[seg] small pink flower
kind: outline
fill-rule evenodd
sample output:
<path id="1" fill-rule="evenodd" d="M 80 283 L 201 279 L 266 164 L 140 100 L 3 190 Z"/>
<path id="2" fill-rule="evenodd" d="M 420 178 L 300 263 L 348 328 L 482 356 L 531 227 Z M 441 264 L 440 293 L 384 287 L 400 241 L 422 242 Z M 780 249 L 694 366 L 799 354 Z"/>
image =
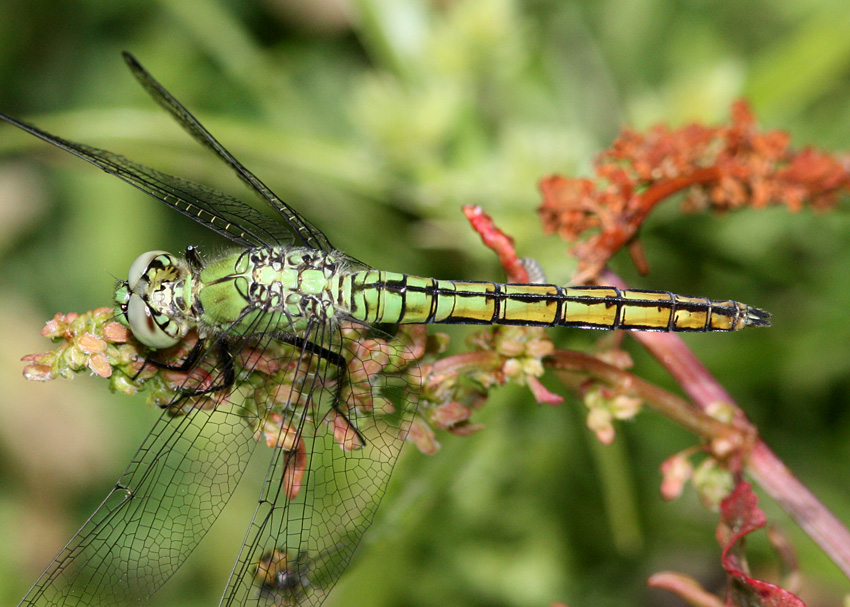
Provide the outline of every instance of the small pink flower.
<path id="1" fill-rule="evenodd" d="M 471 416 L 472 411 L 467 407 L 456 401 L 453 401 L 436 406 L 430 416 L 435 423 L 444 428 L 452 426 L 460 422 L 465 421 Z"/>
<path id="2" fill-rule="evenodd" d="M 110 377 L 112 374 L 112 367 L 104 354 L 94 354 L 89 358 L 88 367 L 96 374 L 101 377 L 106 378 Z"/>
<path id="3" fill-rule="evenodd" d="M 693 473 L 693 468 L 689 460 L 689 452 L 686 451 L 675 454 L 664 461 L 661 466 L 661 471 L 663 478 L 660 489 L 661 494 L 663 499 L 670 501 L 679 497 L 685 484 L 691 477 Z"/>
<path id="4" fill-rule="evenodd" d="M 103 335 L 106 340 L 113 343 L 127 343 L 131 337 L 131 333 L 128 327 L 119 322 L 115 321 L 105 325 L 103 329 Z"/>
<path id="5" fill-rule="evenodd" d="M 437 440 L 432 429 L 418 417 L 412 421 L 408 435 L 408 440 L 414 443 L 421 452 L 426 455 L 434 455 L 440 448 L 440 444 Z"/>
<path id="6" fill-rule="evenodd" d="M 86 332 L 77 339 L 77 346 L 84 352 L 88 354 L 100 354 L 106 351 L 107 343 L 102 339 L 97 337 L 91 333 Z"/>
<path id="7" fill-rule="evenodd" d="M 23 376 L 30 381 L 49 381 L 55 378 L 55 374 L 54 374 L 51 366 L 42 364 L 30 364 L 25 367 L 23 371 Z"/>

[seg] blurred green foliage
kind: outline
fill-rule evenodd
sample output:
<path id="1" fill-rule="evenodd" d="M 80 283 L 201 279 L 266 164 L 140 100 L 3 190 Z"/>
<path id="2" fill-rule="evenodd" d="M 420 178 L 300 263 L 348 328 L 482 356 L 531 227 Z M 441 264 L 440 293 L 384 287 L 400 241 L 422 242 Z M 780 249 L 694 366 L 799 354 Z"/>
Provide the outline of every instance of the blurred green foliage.
<path id="1" fill-rule="evenodd" d="M 153 105 L 127 72 L 119 51 L 132 51 L 226 146 L 342 249 L 376 267 L 448 278 L 501 279 L 498 265 L 465 223 L 458 206 L 477 202 L 516 240 L 519 254 L 537 257 L 553 282 L 566 282 L 574 268 L 562 241 L 540 237 L 536 180 L 552 172 L 583 175 L 623 125 L 725 121 L 731 100 L 746 94 L 766 127 L 788 129 L 796 144 L 846 150 L 850 135 L 850 14 L 841 0 L 713 2 L 508 0 L 192 1 L 4 0 L 0 31 L 0 108 L 61 136 L 116 151 L 162 170 L 241 195 L 240 184 Z M 714 591 L 722 588 L 714 515 L 703 510 L 691 491 L 670 505 L 658 497 L 659 463 L 694 439 L 664 419 L 645 413 L 621 430 L 614 447 L 601 448 L 584 426 L 582 405 L 570 396 L 561 407 L 536 406 L 523 389 L 503 389 L 477 417 L 487 428 L 469 439 L 443 435 L 444 450 L 430 459 L 407 447 L 377 521 L 328 605 L 594 605 L 681 604 L 643 586 L 650 573 L 669 568 L 695 575 Z M 226 243 L 125 185 L 8 126 L 0 125 L 0 311 L 7 320 L 0 346 L 0 603 L 13 604 L 102 498 L 157 414 L 136 400 L 107 394 L 97 382 L 27 384 L 20 376 L 19 356 L 49 348 L 37 331 L 57 311 L 83 311 L 108 303 L 113 281 L 141 251 L 198 244 L 214 252 Z M 850 325 L 843 307 L 850 297 L 850 218 L 843 208 L 824 215 L 749 210 L 723 217 L 683 215 L 670 203 L 651 217 L 642 235 L 653 273 L 639 278 L 622 255 L 613 264 L 634 286 L 743 300 L 774 312 L 774 328 L 731 335 L 692 335 L 687 340 L 754 421 L 777 453 L 844 521 L 850 521 Z M 211 534 L 151 605 L 215 605 L 252 510 L 259 483 L 247 476 Z M 836 604 L 848 581 L 765 496 L 761 504 L 797 543 L 808 605 Z M 777 568 L 762 535 L 750 543 L 754 570 L 773 577 Z M 633 347 L 638 374 L 672 388 L 658 365 Z M 558 340 L 578 348 L 599 336 L 565 330 Z"/>

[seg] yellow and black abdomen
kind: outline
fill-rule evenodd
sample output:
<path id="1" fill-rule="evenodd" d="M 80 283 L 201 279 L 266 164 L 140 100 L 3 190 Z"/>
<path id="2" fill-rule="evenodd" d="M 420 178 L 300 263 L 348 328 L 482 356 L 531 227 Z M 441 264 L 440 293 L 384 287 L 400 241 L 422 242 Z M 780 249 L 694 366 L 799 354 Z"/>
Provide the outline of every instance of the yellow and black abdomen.
<path id="1" fill-rule="evenodd" d="M 704 298 L 683 296 L 661 291 L 623 290 L 612 287 L 583 287 L 573 288 L 533 284 L 506 284 L 441 280 L 373 270 L 348 275 L 341 290 L 342 297 L 339 303 L 347 307 L 353 317 L 371 323 L 507 324 L 529 326 L 562 326 L 595 329 L 612 329 L 654 331 L 733 331 L 749 326 L 768 326 L 768 313 L 732 300 L 717 301 Z"/>

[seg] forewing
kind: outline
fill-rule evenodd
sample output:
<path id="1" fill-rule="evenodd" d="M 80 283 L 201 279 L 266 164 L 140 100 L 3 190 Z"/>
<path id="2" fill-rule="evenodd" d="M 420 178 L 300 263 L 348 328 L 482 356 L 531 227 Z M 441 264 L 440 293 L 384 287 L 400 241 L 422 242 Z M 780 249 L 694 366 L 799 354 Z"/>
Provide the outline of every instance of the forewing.
<path id="1" fill-rule="evenodd" d="M 50 134 L 30 124 L 0 113 L 0 118 L 43 140 L 76 156 L 119 178 L 194 220 L 243 246 L 268 246 L 292 243 L 292 235 L 284 231 L 289 237 L 289 241 L 281 242 L 281 221 L 270 215 L 266 215 L 237 199 L 191 181 L 169 175 L 129 160 L 123 156 L 104 150 L 69 141 Z"/>
<path id="2" fill-rule="evenodd" d="M 334 377 L 338 377 L 334 363 L 302 347 L 297 382 L 301 389 L 282 398 L 284 416 L 268 470 L 256 510 L 221 605 L 232 606 L 320 605 L 346 568 L 365 530 L 371 524 L 415 412 L 419 370 L 410 363 L 409 349 L 400 342 L 343 333 L 338 328 L 319 326 L 307 334 L 310 341 L 331 352 L 344 352 L 349 360 L 340 390 Z"/>
<path id="3" fill-rule="evenodd" d="M 175 120 L 199 143 L 214 153 L 236 172 L 240 179 L 261 196 L 279 215 L 282 221 L 277 224 L 278 229 L 274 233 L 281 242 L 269 244 L 280 244 L 292 242 L 298 246 L 305 246 L 329 252 L 333 249 L 324 234 L 302 217 L 291 207 L 279 198 L 261 181 L 216 140 L 190 112 L 144 69 L 133 56 L 125 52 L 123 55 L 134 76 L 158 104 L 168 111 Z"/>

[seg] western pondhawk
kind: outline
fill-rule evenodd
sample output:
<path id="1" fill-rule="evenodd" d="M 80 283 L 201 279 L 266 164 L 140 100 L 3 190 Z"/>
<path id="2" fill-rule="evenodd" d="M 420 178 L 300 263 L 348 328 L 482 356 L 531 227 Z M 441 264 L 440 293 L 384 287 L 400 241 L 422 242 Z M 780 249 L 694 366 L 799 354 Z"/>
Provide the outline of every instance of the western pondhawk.
<path id="1" fill-rule="evenodd" d="M 144 364 L 183 373 L 183 383 L 162 406 L 166 409 L 109 495 L 28 592 L 20 605 L 137 605 L 143 603 L 176 571 L 212 524 L 231 495 L 259 438 L 274 448 L 260 498 L 220 605 L 318 605 L 341 575 L 377 507 L 414 414 L 419 380 L 414 355 L 403 342 L 369 330 L 375 324 L 438 323 L 497 324 L 661 331 L 730 331 L 768 324 L 768 313 L 737 302 L 687 297 L 661 292 L 595 287 L 565 288 L 552 285 L 449 281 L 374 270 L 333 248 L 327 238 L 245 168 L 128 53 L 124 57 L 136 79 L 196 140 L 223 160 L 265 203 L 256 207 L 205 187 L 143 166 L 109 152 L 62 139 L 1 113 L 0 118 L 101 168 L 231 240 L 238 249 L 208 261 L 192 246 L 181 256 L 161 251 L 146 252 L 135 261 L 115 294 L 116 313 L 151 354 Z M 168 363 L 156 353 L 192 341 L 182 361 Z"/>

